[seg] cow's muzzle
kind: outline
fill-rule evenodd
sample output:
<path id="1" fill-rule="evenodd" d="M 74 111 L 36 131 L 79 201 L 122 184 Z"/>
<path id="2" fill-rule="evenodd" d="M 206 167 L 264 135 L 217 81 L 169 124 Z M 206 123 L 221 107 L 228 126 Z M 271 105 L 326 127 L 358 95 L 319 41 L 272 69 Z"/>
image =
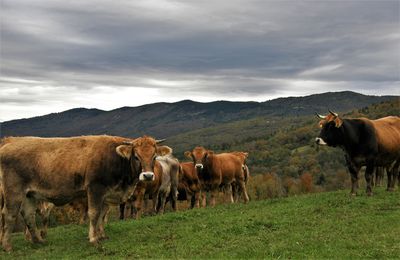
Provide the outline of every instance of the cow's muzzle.
<path id="1" fill-rule="evenodd" d="M 139 176 L 139 180 L 142 181 L 153 181 L 155 178 L 155 176 L 153 172 L 142 172 Z"/>
<path id="2" fill-rule="evenodd" d="M 199 163 L 196 163 L 195 165 L 196 169 L 203 169 L 203 164 Z"/>
<path id="3" fill-rule="evenodd" d="M 327 144 L 322 138 L 318 137 L 315 139 L 316 144 L 319 145 L 327 145 Z"/>

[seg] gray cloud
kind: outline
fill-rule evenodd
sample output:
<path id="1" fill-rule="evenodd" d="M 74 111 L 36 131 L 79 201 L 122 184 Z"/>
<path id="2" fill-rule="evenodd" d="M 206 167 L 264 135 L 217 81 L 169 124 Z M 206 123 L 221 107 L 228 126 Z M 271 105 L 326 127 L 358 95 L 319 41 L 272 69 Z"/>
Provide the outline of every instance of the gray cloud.
<path id="1" fill-rule="evenodd" d="M 189 98 L 201 101 L 221 99 L 240 100 L 264 100 L 280 96 L 301 95 L 327 91 L 352 90 L 368 94 L 399 94 L 400 50 L 400 11 L 399 1 L 176 1 L 55 1 L 45 0 L 39 1 L 3 0 L 1 22 L 1 88 L 0 121 L 13 118 L 31 116 L 74 107 L 92 106 L 104 109 L 141 104 L 145 102 L 172 101 Z M 121 103 L 121 94 L 135 97 L 123 99 L 125 103 Z"/>

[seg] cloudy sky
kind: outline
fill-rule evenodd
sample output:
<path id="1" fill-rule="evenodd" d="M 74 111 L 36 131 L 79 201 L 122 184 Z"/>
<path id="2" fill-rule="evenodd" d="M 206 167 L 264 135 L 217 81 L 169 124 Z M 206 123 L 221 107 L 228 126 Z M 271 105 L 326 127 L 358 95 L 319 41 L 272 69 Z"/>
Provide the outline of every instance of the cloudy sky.
<path id="1" fill-rule="evenodd" d="M 98 108 L 108 110 L 123 106 L 134 106 L 161 101 L 170 102 L 186 99 L 201 101 L 225 100 L 262 101 L 278 97 L 305 95 L 330 91 L 350 90 L 373 95 L 400 94 L 400 1 L 234 1 L 187 1 L 137 0 L 133 1 L 29 0 L 1 0 L 0 121 L 46 114 L 76 107 Z"/>

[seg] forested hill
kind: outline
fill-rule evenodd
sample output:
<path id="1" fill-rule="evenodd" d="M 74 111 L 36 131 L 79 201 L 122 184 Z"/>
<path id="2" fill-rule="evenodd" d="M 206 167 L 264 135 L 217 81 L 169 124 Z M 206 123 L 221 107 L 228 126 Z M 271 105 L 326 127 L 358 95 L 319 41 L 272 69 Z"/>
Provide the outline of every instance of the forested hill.
<path id="1" fill-rule="evenodd" d="M 235 102 L 221 101 L 206 103 L 202 103 L 186 100 L 174 103 L 158 103 L 135 107 L 124 107 L 109 111 L 80 108 L 33 118 L 8 121 L 1 124 L 1 136 L 21 136 L 28 135 L 48 137 L 53 136 L 70 136 L 94 134 L 105 134 L 135 137 L 145 134 L 154 136 L 158 138 L 164 138 L 194 130 L 217 125 L 260 117 L 279 117 L 309 115 L 317 111 L 323 113 L 330 109 L 341 112 L 363 107 L 395 98 L 394 96 L 369 96 L 346 91 L 344 92 L 332 92 L 301 97 L 280 98 L 264 102 Z"/>

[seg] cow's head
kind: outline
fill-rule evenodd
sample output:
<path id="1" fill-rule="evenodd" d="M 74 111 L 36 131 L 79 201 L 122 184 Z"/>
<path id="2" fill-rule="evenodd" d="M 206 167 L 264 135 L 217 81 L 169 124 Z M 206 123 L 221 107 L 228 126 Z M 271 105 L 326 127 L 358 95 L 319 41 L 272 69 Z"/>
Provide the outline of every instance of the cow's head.
<path id="1" fill-rule="evenodd" d="M 343 122 L 342 120 L 338 115 L 338 114 L 331 111 L 329 111 L 330 113 L 326 116 L 322 116 L 318 114 L 317 113 L 318 118 L 320 118 L 319 126 L 321 129 L 320 135 L 315 140 L 316 144 L 321 145 L 323 145 L 336 146 L 341 144 L 343 140 L 343 131 L 342 126 Z"/>
<path id="2" fill-rule="evenodd" d="M 206 163 L 208 156 L 213 155 L 213 151 L 209 150 L 207 150 L 203 147 L 196 147 L 191 151 L 186 151 L 185 154 L 186 157 L 192 160 L 197 171 L 201 171 Z"/>
<path id="3" fill-rule="evenodd" d="M 155 179 L 154 173 L 154 169 L 156 161 L 157 151 L 157 144 L 165 140 L 155 140 L 153 137 L 143 136 L 125 144 L 121 145 L 116 148 L 117 153 L 122 157 L 127 159 L 131 162 L 131 166 L 135 172 L 140 172 L 139 176 L 139 180 L 144 181 L 151 181 Z"/>

